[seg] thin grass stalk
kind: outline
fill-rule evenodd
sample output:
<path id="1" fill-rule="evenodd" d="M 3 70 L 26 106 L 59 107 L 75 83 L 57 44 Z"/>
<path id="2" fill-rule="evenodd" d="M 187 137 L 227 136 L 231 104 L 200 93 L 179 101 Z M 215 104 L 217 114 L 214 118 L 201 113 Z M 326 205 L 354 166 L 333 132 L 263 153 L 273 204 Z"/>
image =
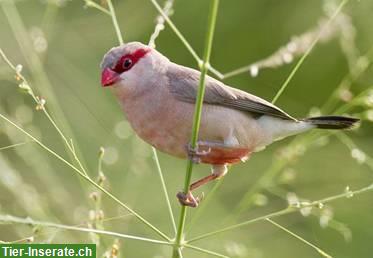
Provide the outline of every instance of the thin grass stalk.
<path id="1" fill-rule="evenodd" d="M 160 164 L 156 149 L 152 147 L 153 158 L 156 164 L 157 171 L 159 175 L 167 206 L 173 229 L 176 235 L 176 224 L 174 216 L 168 194 L 161 167 Z M 122 35 L 115 12 L 115 10 L 111 2 L 111 0 L 107 0 L 112 19 L 113 23 L 117 36 L 118 40 L 121 45 L 124 43 L 122 36 Z M 168 17 L 166 14 L 164 16 Z M 163 12 L 162 8 L 161 11 Z"/>
<path id="2" fill-rule="evenodd" d="M 198 92 L 196 100 L 191 141 L 191 147 L 196 148 L 197 144 L 201 118 L 204 95 L 205 89 L 205 79 L 207 74 L 211 52 L 214 32 L 219 2 L 219 0 L 212 0 L 211 2 L 209 16 L 208 31 L 206 37 L 205 45 L 205 49 L 203 61 L 200 67 L 200 76 Z M 178 251 L 183 241 L 185 224 L 187 210 L 186 206 L 181 206 L 181 209 L 177 234 L 173 254 L 173 258 L 179 258 Z M 191 181 L 191 177 L 193 168 L 193 164 L 191 160 L 188 160 L 186 173 L 184 183 L 184 191 L 186 194 L 189 190 L 189 186 Z"/>
<path id="3" fill-rule="evenodd" d="M 230 226 L 208 233 L 198 236 L 186 241 L 186 243 L 190 243 L 210 237 L 225 232 L 240 228 L 257 222 L 262 221 L 298 211 L 303 208 L 310 207 L 319 207 L 325 204 L 339 199 L 346 198 L 351 198 L 354 196 L 371 191 L 373 191 L 373 182 L 367 186 L 354 191 L 349 190 L 339 194 L 315 201 L 305 204 L 303 204 L 299 207 L 290 206 L 282 210 L 278 211 L 262 216 L 252 219 Z"/>
<path id="4" fill-rule="evenodd" d="M 31 41 L 29 37 L 22 19 L 15 4 L 11 1 L 4 2 L 0 2 L 2 8 L 8 20 L 10 26 L 20 47 L 32 74 L 35 80 L 35 84 L 42 90 L 43 94 L 47 96 L 47 100 L 51 102 L 51 109 L 60 120 L 60 125 L 72 136 L 72 129 L 64 113 L 59 105 L 56 97 L 53 91 L 48 77 L 44 69 L 42 62 L 40 58 L 30 44 L 27 44 Z M 51 117 L 43 105 L 41 105 L 41 109 L 63 140 L 68 154 L 71 158 L 75 160 L 85 174 L 88 174 L 83 166 L 84 162 L 83 158 L 79 159 L 76 154 L 81 152 L 78 148 L 73 150 L 72 149 L 66 137 L 62 132 L 62 130 Z M 27 81 L 14 67 L 1 49 L 0 48 L 1 55 L 7 63 L 17 74 L 21 79 L 29 85 Z M 39 101 L 31 89 L 28 93 L 32 96 L 35 102 L 39 105 Z M 81 181 L 79 180 L 83 190 L 86 191 L 83 187 Z"/>
<path id="5" fill-rule="evenodd" d="M 202 62 L 201 58 L 200 58 L 196 52 L 183 35 L 177 28 L 171 20 L 163 10 L 156 0 L 150 0 L 159 13 L 162 15 L 167 23 L 184 45 L 189 52 L 197 62 L 199 67 L 201 66 Z M 214 68 L 209 64 L 207 68 L 210 72 L 222 80 L 225 77 L 218 70 Z"/>
<path id="6" fill-rule="evenodd" d="M 105 8 L 95 2 L 91 0 L 84 0 L 85 3 L 87 7 L 90 7 L 95 8 L 104 13 L 110 16 L 112 15 L 110 11 L 109 11 Z"/>
<path id="7" fill-rule="evenodd" d="M 93 180 L 89 177 L 84 174 L 84 172 L 79 169 L 69 162 L 63 158 L 58 154 L 49 148 L 36 138 L 27 132 L 8 118 L 1 114 L 0 113 L 0 117 L 6 121 L 11 124 L 19 130 L 24 134 L 34 141 L 41 147 L 61 161 L 71 168 L 76 172 L 84 179 L 101 191 L 121 206 L 131 213 L 143 223 L 155 232 L 165 240 L 170 241 L 169 237 L 157 228 L 121 201 L 111 193 L 107 190 L 98 184 Z"/>
<path id="8" fill-rule="evenodd" d="M 172 243 L 153 239 L 136 236 L 124 234 L 119 233 L 110 231 L 94 229 L 90 228 L 80 227 L 67 225 L 41 221 L 36 221 L 29 218 L 22 218 L 6 215 L 0 215 L 0 223 L 6 223 L 13 224 L 11 223 L 39 226 L 55 228 L 59 229 L 76 231 L 83 232 L 93 233 L 101 235 L 105 235 L 130 240 L 136 240 L 156 244 L 168 245 L 172 245 Z"/>
<path id="9" fill-rule="evenodd" d="M 152 146 L 151 149 L 152 147 L 153 158 L 156 164 L 158 174 L 160 178 L 162 187 L 166 202 L 174 233 L 176 235 L 177 230 L 176 226 L 175 217 L 172 210 L 171 204 L 167 190 L 167 189 L 160 164 L 156 148 Z M 162 15 L 158 16 L 156 25 L 154 31 L 150 37 L 150 39 L 148 45 L 154 48 L 156 48 L 155 40 L 156 40 L 160 33 L 164 28 L 164 24 L 165 20 Z M 162 10 L 167 17 L 172 13 L 173 1 L 174 0 L 167 0 L 164 5 L 163 10 Z"/>
<path id="10" fill-rule="evenodd" d="M 198 208 L 193 215 L 190 221 L 185 230 L 185 234 L 186 234 L 191 231 L 191 230 L 195 224 L 199 219 L 208 206 L 208 205 L 215 195 L 217 190 L 219 189 L 223 182 L 225 177 L 221 178 L 220 178 L 209 192 L 204 198 L 202 203 L 200 204 Z"/>
<path id="11" fill-rule="evenodd" d="M 5 54 L 1 48 L 0 49 L 0 55 L 10 68 L 15 71 L 16 75 L 20 78 L 20 80 L 24 83 L 29 87 L 27 91 L 28 94 L 32 97 L 36 104 L 40 106 L 40 109 L 44 114 L 55 129 L 62 139 L 70 153 L 69 153 L 77 163 L 86 176 L 88 176 L 87 172 L 82 163 L 78 157 L 74 147 L 72 139 L 68 140 L 62 131 L 54 120 L 51 116 L 48 111 L 45 107 L 45 105 L 39 105 L 40 101 L 34 92 L 26 78 L 23 76 L 21 72 L 17 71 L 16 67 L 15 67 Z"/>
<path id="12" fill-rule="evenodd" d="M 289 234 L 297 239 L 301 241 L 307 245 L 313 248 L 323 256 L 327 258 L 332 258 L 332 256 L 328 254 L 320 248 L 313 244 L 296 234 L 284 227 L 279 224 L 268 218 L 266 220 L 275 226 L 279 228 L 285 232 Z"/>
<path id="13" fill-rule="evenodd" d="M 312 43 L 308 49 L 300 59 L 292 70 L 290 74 L 287 78 L 274 97 L 272 101 L 272 104 L 274 104 L 282 94 L 285 90 L 296 73 L 314 47 L 319 40 L 325 28 L 328 28 L 331 22 L 332 22 L 342 9 L 343 7 L 350 0 L 343 0 L 338 7 L 334 13 L 325 25 L 323 29 L 321 29 L 319 33 Z"/>
<path id="14" fill-rule="evenodd" d="M 182 42 L 187 49 L 197 62 L 200 65 L 202 61 L 199 57 L 198 55 L 189 43 L 177 28 L 170 19 L 167 14 L 165 14 L 161 7 L 156 0 L 150 0 L 157 10 L 163 17 L 170 27 L 174 32 L 177 36 Z"/>
<path id="15" fill-rule="evenodd" d="M 0 147 L 0 151 L 1 151 L 13 148 L 27 144 L 33 142 L 31 141 L 25 141 L 27 142 L 22 142 L 6 146 L 2 147 Z"/>
<path id="16" fill-rule="evenodd" d="M 356 104 L 357 104 L 359 97 L 364 95 L 369 89 L 362 92 L 344 105 L 333 111 L 333 110 L 338 102 L 337 96 L 341 89 L 345 88 L 349 89 L 354 81 L 364 73 L 370 67 L 371 61 L 366 59 L 364 55 L 357 59 L 355 66 L 355 70 L 350 72 L 341 82 L 338 86 L 331 94 L 326 103 L 322 106 L 320 111 L 323 113 L 328 112 L 336 114 L 339 114 L 347 111 Z M 251 188 L 238 203 L 237 208 L 238 212 L 234 212 L 234 214 L 238 214 L 250 206 L 252 200 L 254 195 L 258 192 L 264 187 L 264 183 L 268 182 L 280 172 L 289 162 L 283 159 L 278 159 L 264 172 L 260 178 Z M 315 140 L 320 136 L 320 133 L 311 132 L 305 135 L 299 135 L 290 143 L 289 147 L 293 146 L 294 147 L 299 144 L 301 144 L 306 148 Z M 373 47 L 371 47 L 366 55 L 368 55 L 373 52 Z"/>
<path id="17" fill-rule="evenodd" d="M 124 43 L 123 39 L 118 22 L 116 15 L 115 10 L 112 4 L 111 0 L 106 0 L 110 11 L 113 24 L 113 25 L 115 29 L 116 34 L 120 45 L 123 45 Z"/>
<path id="18" fill-rule="evenodd" d="M 239 203 L 238 208 L 242 211 L 250 205 L 250 199 L 252 199 L 253 195 L 263 188 L 263 182 L 269 181 L 276 175 L 280 172 L 283 167 L 288 163 L 284 160 L 280 160 L 275 162 L 261 177 L 257 182 L 244 196 Z M 334 90 L 329 99 L 326 106 L 325 105 L 320 109 L 324 112 L 327 105 L 330 112 L 331 108 L 336 104 L 336 101 L 333 101 L 335 97 L 338 93 L 343 87 L 350 87 L 351 83 L 365 71 L 369 67 L 370 61 L 363 56 L 358 59 L 356 63 L 356 67 L 354 71 L 350 71 L 350 74 L 344 78 L 338 87 Z M 308 146 L 315 137 L 311 137 L 314 133 L 310 133 L 304 136 L 300 136 L 293 140 L 291 144 L 294 144 L 294 146 L 302 141 L 304 146 Z M 343 109 L 335 111 L 340 114 L 341 110 L 345 111 L 353 105 L 353 101 L 341 107 Z M 333 16 L 330 19 L 330 21 L 339 13 L 341 8 L 346 4 L 344 0 L 337 9 Z M 367 53 L 370 54 L 373 48 L 372 47 Z M 290 78 L 291 73 L 288 78 Z"/>
<path id="19" fill-rule="evenodd" d="M 338 103 L 339 97 L 338 95 L 342 89 L 344 89 L 349 90 L 351 86 L 352 82 L 356 81 L 356 79 L 360 77 L 370 66 L 372 62 L 371 59 L 367 58 L 367 56 L 370 56 L 373 52 L 373 47 L 372 45 L 368 51 L 367 51 L 365 55 L 360 56 L 356 61 L 353 66 L 353 70 L 343 78 L 336 90 L 334 90 L 325 103 L 321 106 L 321 111 L 325 113 L 330 112 L 335 106 Z"/>
<path id="20" fill-rule="evenodd" d="M 153 156 L 154 160 L 156 164 L 158 174 L 160 178 L 161 183 L 163 192 L 164 194 L 170 218 L 175 235 L 177 231 L 175 219 L 172 209 L 171 204 L 168 193 L 167 189 L 163 175 L 156 149 L 153 147 L 152 146 Z"/>
<path id="21" fill-rule="evenodd" d="M 355 150 L 360 150 L 360 149 L 353 141 L 350 137 L 343 132 L 339 132 L 334 135 L 343 143 L 343 144 L 347 146 L 350 151 L 352 152 Z M 372 171 L 373 173 L 373 158 L 365 153 L 364 151 L 364 160 L 359 162 L 367 165 Z"/>
<path id="22" fill-rule="evenodd" d="M 187 248 L 203 253 L 208 254 L 215 257 L 227 258 L 231 258 L 229 256 L 223 255 L 216 252 L 212 251 L 202 248 L 192 245 L 186 244 L 184 246 Z"/>

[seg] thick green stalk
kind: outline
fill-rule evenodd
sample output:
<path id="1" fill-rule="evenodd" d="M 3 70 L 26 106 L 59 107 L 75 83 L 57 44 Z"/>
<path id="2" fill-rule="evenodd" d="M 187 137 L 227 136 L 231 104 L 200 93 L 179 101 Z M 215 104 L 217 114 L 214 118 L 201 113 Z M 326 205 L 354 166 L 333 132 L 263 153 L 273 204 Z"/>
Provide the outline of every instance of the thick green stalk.
<path id="1" fill-rule="evenodd" d="M 193 129 L 191 139 L 191 147 L 195 148 L 197 144 L 198 137 L 200 125 L 205 87 L 205 80 L 209 65 L 210 56 L 211 54 L 212 44 L 218 8 L 219 0 L 212 0 L 210 8 L 208 30 L 206 38 L 204 54 L 203 60 L 200 66 L 200 72 L 201 70 L 199 85 L 198 93 L 196 101 L 193 124 Z M 178 229 L 176 237 L 174 249 L 173 254 L 173 258 L 179 258 L 179 249 L 183 242 L 186 214 L 187 210 L 186 206 L 182 206 L 179 221 Z M 187 167 L 184 184 L 184 191 L 186 194 L 189 190 L 189 186 L 191 181 L 191 177 L 193 168 L 193 164 L 191 160 L 188 160 Z"/>

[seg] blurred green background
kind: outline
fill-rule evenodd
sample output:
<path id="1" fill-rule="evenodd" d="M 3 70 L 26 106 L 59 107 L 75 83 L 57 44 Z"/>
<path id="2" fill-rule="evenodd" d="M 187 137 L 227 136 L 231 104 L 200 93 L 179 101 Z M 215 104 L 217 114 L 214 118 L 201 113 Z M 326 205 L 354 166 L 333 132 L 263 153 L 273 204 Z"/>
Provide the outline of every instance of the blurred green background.
<path id="1" fill-rule="evenodd" d="M 93 8 L 85 8 L 85 1 L 41 0 L 0 1 L 0 46 L 13 64 L 23 64 L 23 75 L 28 79 L 36 94 L 45 98 L 47 107 L 58 125 L 74 144 L 91 177 L 97 178 L 99 147 L 104 146 L 103 171 L 106 177 L 105 186 L 116 196 L 169 235 L 173 233 L 151 148 L 134 134 L 109 90 L 101 88 L 99 64 L 103 55 L 118 42 L 109 16 Z M 343 79 L 347 77 L 347 100 L 336 99 L 332 111 L 363 94 L 346 112 L 364 118 L 361 127 L 346 133 L 357 147 L 348 146 L 333 135 L 323 134 L 321 139 L 290 145 L 295 137 L 273 144 L 262 152 L 254 154 L 249 162 L 233 167 L 203 211 L 195 209 L 188 213 L 188 222 L 198 212 L 198 218 L 187 236 L 193 237 L 219 228 L 285 208 L 295 195 L 301 200 L 316 200 L 342 193 L 347 185 L 353 190 L 369 185 L 373 180 L 373 163 L 369 156 L 373 150 L 373 127 L 368 118 L 372 120 L 373 92 L 366 96 L 366 90 L 373 90 L 372 55 L 367 54 L 373 43 L 372 20 L 373 2 L 366 0 L 351 0 L 342 11 L 350 19 L 351 29 L 344 26 L 329 41 L 317 44 L 276 104 L 296 117 L 304 117 L 324 104 Z M 81 179 L 68 167 L 42 149 L 4 120 L 0 120 L 0 148 L 19 143 L 26 143 L 19 146 L 0 150 L 0 213 L 71 225 L 90 226 L 125 233 L 156 238 L 154 234 L 110 199 L 103 195 L 99 216 L 105 218 L 122 217 L 95 224 L 94 218 L 95 203 L 90 196 L 96 190 Z M 317 27 L 328 6 L 338 5 L 339 1 L 250 0 L 221 0 L 211 62 L 219 70 L 225 72 L 269 56 L 295 36 Z M 319 210 L 314 208 L 309 216 L 297 212 L 279 217 L 274 220 L 313 243 L 334 257 L 373 257 L 373 192 L 352 197 L 340 199 Z M 316 251 L 267 222 L 259 222 L 248 226 L 203 240 L 194 244 L 234 257 L 320 257 Z M 0 58 L 0 113 L 14 121 L 65 158 L 71 160 L 60 137 L 43 114 L 35 109 L 35 104 L 29 95 L 21 93 L 11 69 Z M 150 1 L 142 0 L 113 1 L 125 41 L 139 41 L 147 43 L 154 29 L 157 13 Z M 98 241 L 100 254 L 110 249 L 115 240 L 110 237 L 98 237 L 91 234 L 4 223 L 0 228 L 0 241 L 14 241 L 33 236 L 35 242 L 87 242 Z M 191 0 L 175 0 L 172 19 L 200 56 L 203 50 L 209 1 Z M 271 100 L 294 67 L 294 63 L 273 69 L 264 69 L 255 79 L 247 73 L 227 79 L 225 83 Z M 160 161 L 176 218 L 179 214 L 179 204 L 174 196 L 183 186 L 186 162 L 160 153 Z M 157 49 L 175 62 L 196 68 L 196 62 L 167 25 L 156 41 Z M 119 240 L 119 257 L 171 257 L 171 247 L 128 240 Z M 261 185 L 251 201 L 238 215 L 237 205 L 248 191 Z M 192 178 L 197 179 L 209 173 L 209 166 L 197 165 Z M 186 249 L 184 257 L 208 257 L 210 256 Z M 274 171 L 262 185 L 258 181 L 271 167 Z M 214 182 L 200 189 L 208 195 L 216 182 Z M 361 62 L 368 64 L 360 73 L 353 72 L 363 66 Z M 96 1 L 105 7 L 105 1 Z"/>

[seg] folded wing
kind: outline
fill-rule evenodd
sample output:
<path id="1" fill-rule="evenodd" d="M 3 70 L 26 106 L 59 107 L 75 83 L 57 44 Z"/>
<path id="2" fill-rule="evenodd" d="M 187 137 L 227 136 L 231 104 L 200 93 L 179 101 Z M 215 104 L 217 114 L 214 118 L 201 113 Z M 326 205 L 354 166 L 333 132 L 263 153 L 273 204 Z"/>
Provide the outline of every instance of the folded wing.
<path id="1" fill-rule="evenodd" d="M 206 79 L 206 86 L 205 90 L 204 103 L 222 106 L 235 109 L 257 115 L 266 115 L 276 117 L 287 120 L 291 120 L 298 121 L 289 115 L 288 114 L 272 104 L 260 98 L 246 92 L 227 86 L 211 77 L 207 76 Z M 174 64 L 171 64 L 168 73 L 168 77 L 170 81 L 169 86 L 170 91 L 174 97 L 181 101 L 192 103 L 195 103 L 198 88 L 200 73 L 199 71 L 186 67 Z"/>

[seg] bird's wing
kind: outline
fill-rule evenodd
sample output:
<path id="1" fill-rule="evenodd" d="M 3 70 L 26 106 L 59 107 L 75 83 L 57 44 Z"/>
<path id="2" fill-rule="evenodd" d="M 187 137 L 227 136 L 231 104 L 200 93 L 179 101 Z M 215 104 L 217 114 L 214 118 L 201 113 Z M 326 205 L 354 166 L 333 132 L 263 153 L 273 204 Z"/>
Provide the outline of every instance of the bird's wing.
<path id="1" fill-rule="evenodd" d="M 267 115 L 276 117 L 287 120 L 291 120 L 298 121 L 279 108 L 268 102 L 258 97 L 243 91 L 227 86 L 211 77 L 207 76 L 206 79 L 206 85 L 205 90 L 204 103 L 222 106 L 256 114 L 259 115 Z M 169 79 L 169 89 L 174 97 L 181 101 L 195 103 L 199 81 L 200 73 L 199 71 L 186 67 L 174 64 L 169 67 L 167 74 Z"/>

